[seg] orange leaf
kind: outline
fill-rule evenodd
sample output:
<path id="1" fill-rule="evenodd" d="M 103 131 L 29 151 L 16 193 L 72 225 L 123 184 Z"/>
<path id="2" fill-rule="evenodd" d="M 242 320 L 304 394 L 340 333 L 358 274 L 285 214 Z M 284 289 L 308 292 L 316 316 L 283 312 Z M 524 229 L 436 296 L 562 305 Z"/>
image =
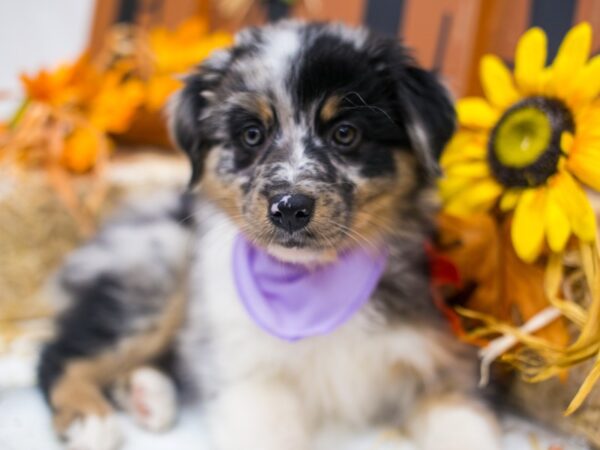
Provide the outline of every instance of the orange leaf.
<path id="1" fill-rule="evenodd" d="M 78 128 L 65 140 L 60 162 L 69 170 L 76 173 L 83 173 L 87 172 L 93 168 L 99 156 L 102 137 L 95 130 L 88 128 Z"/>
<path id="2" fill-rule="evenodd" d="M 544 279 L 545 267 L 541 264 L 527 264 L 516 255 L 510 239 L 510 219 L 498 225 L 491 216 L 485 214 L 477 215 L 467 218 L 457 218 L 442 213 L 438 218 L 439 234 L 439 250 L 457 265 L 463 285 L 461 290 L 452 293 L 449 297 L 455 301 L 459 299 L 461 306 L 519 326 L 549 305 L 544 290 Z M 535 334 L 544 337 L 554 344 L 564 346 L 568 343 L 569 337 L 564 320 L 558 320 Z"/>
<path id="3" fill-rule="evenodd" d="M 26 74 L 21 74 L 20 78 L 24 88 L 26 95 L 29 99 L 49 104 L 55 106 L 66 104 L 80 104 L 86 101 L 92 93 L 97 91 L 99 76 L 97 72 L 90 64 L 88 55 L 84 54 L 72 64 L 64 64 L 51 71 L 44 69 L 40 70 L 37 74 L 30 76 Z"/>
<path id="4" fill-rule="evenodd" d="M 194 17 L 184 21 L 175 31 L 170 31 L 164 28 L 158 28 L 151 31 L 149 38 L 149 45 L 154 58 L 154 64 L 158 73 L 182 73 L 189 70 L 210 54 L 213 50 L 231 45 L 233 39 L 232 34 L 218 31 L 210 33 L 207 19 L 200 17 Z"/>
<path id="5" fill-rule="evenodd" d="M 456 217 L 441 213 L 438 218 L 439 237 L 438 241 L 439 251 L 453 262 L 457 267 L 461 277 L 462 285 L 462 291 L 456 293 L 461 300 L 468 291 L 468 307 L 495 315 L 500 314 L 501 303 L 500 299 L 501 285 L 501 279 L 498 272 L 498 263 L 500 252 L 496 226 L 491 217 L 485 214 L 473 215 L 469 219 Z"/>
<path id="6" fill-rule="evenodd" d="M 129 80 L 123 82 L 119 73 L 109 72 L 105 77 L 100 90 L 90 105 L 90 120 L 98 129 L 113 133 L 122 133 L 128 130 L 136 111 L 142 103 L 144 98 L 144 90 L 141 81 L 133 79 Z"/>
<path id="7" fill-rule="evenodd" d="M 161 109 L 166 103 L 170 95 L 180 87 L 182 83 L 170 75 L 154 76 L 149 80 L 147 85 L 146 104 L 147 108 L 153 111 Z"/>

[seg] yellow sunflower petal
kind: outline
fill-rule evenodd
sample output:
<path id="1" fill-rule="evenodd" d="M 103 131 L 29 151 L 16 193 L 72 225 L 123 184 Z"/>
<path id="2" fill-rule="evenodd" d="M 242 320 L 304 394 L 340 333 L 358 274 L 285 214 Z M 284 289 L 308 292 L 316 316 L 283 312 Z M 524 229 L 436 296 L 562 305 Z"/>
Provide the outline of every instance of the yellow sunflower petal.
<path id="1" fill-rule="evenodd" d="M 579 73 L 576 77 L 572 85 L 572 87 L 567 100 L 570 106 L 576 107 L 580 104 L 592 101 L 594 99 L 600 94 L 600 54 L 591 59 Z"/>
<path id="2" fill-rule="evenodd" d="M 566 154 L 569 154 L 573 146 L 574 140 L 574 136 L 571 132 L 567 131 L 563 131 L 561 135 L 560 140 L 560 147 L 562 151 Z"/>
<path id="3" fill-rule="evenodd" d="M 486 96 L 492 105 L 504 109 L 508 107 L 519 99 L 519 95 L 514 85 L 511 73 L 499 57 L 492 55 L 486 55 L 481 59 L 480 73 L 482 86 Z"/>
<path id="4" fill-rule="evenodd" d="M 576 132 L 575 135 L 577 147 L 592 145 L 596 144 L 600 138 L 600 98 L 595 102 L 584 107 L 580 107 L 575 113 Z"/>
<path id="5" fill-rule="evenodd" d="M 594 211 L 583 189 L 573 178 L 568 172 L 564 171 L 554 176 L 550 183 L 550 188 L 553 193 L 553 197 L 567 216 L 574 234 L 583 241 L 588 242 L 594 241 L 596 236 L 596 220 Z"/>
<path id="6" fill-rule="evenodd" d="M 461 148 L 456 147 L 450 151 L 444 152 L 440 160 L 440 164 L 443 168 L 447 168 L 455 164 L 461 164 L 469 161 L 484 160 L 486 155 L 486 147 L 475 143 L 470 143 Z"/>
<path id="7" fill-rule="evenodd" d="M 600 191 L 600 140 L 596 145 L 587 145 L 583 148 L 576 147 L 574 151 L 570 153 L 567 163 L 567 168 L 583 182 L 594 189 Z"/>
<path id="8" fill-rule="evenodd" d="M 478 97 L 468 97 L 458 101 L 456 107 L 459 123 L 463 126 L 484 129 L 491 129 L 500 116 L 499 112 L 492 107 L 485 99 Z"/>
<path id="9" fill-rule="evenodd" d="M 569 32 L 568 32 L 560 46 L 558 53 L 552 65 L 552 89 L 554 93 L 562 98 L 569 89 L 572 83 L 586 63 L 588 59 L 591 47 L 592 37 L 592 31 L 591 27 L 586 21 L 572 28 Z"/>
<path id="10" fill-rule="evenodd" d="M 508 211 L 514 209 L 517 205 L 521 195 L 523 191 L 522 189 L 508 189 L 503 195 L 500 202 L 500 209 L 503 211 Z"/>
<path id="11" fill-rule="evenodd" d="M 449 167 L 445 169 L 446 176 L 451 177 L 483 178 L 490 176 L 489 167 L 486 161 L 471 161 L 461 164 L 456 164 Z"/>
<path id="12" fill-rule="evenodd" d="M 454 196 L 459 193 L 463 190 L 472 186 L 478 181 L 471 178 L 459 177 L 447 177 L 439 180 L 438 183 L 438 187 L 441 199 L 445 202 L 449 200 Z"/>
<path id="13" fill-rule="evenodd" d="M 448 144 L 444 150 L 440 159 L 440 164 L 443 168 L 447 168 L 454 164 L 461 163 L 468 161 L 477 160 L 481 161 L 485 159 L 486 149 L 486 137 L 469 132 L 458 131 Z"/>
<path id="14" fill-rule="evenodd" d="M 543 187 L 538 189 L 529 189 L 524 192 L 518 202 L 515 212 L 511 228 L 511 234 L 513 245 L 518 256 L 524 261 L 528 263 L 534 262 L 542 251 L 544 242 L 544 221 L 545 205 L 547 198 L 547 192 Z"/>
<path id="15" fill-rule="evenodd" d="M 541 75 L 545 65 L 547 56 L 547 40 L 546 35 L 542 29 L 536 27 L 529 30 L 520 38 L 517 46 L 515 60 L 515 80 L 522 93 L 529 94 L 538 91 Z"/>
<path id="16" fill-rule="evenodd" d="M 550 249 L 554 252 L 561 252 L 565 247 L 571 233 L 571 229 L 568 217 L 554 197 L 555 195 L 551 188 L 548 193 L 548 198 L 546 206 L 545 222 L 547 238 Z"/>
<path id="17" fill-rule="evenodd" d="M 502 186 L 491 179 L 484 179 L 473 184 L 462 190 L 454 196 L 446 203 L 445 208 L 448 213 L 459 216 L 463 216 L 471 214 L 475 212 L 481 212 L 491 209 L 494 205 L 502 192 Z"/>

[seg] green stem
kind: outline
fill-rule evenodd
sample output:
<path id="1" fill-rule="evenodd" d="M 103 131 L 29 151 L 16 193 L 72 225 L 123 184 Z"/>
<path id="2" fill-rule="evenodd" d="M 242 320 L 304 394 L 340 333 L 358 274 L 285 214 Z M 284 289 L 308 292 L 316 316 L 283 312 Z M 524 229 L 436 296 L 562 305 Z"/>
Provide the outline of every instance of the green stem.
<path id="1" fill-rule="evenodd" d="M 8 124 L 9 129 L 13 129 L 16 125 L 17 126 L 19 122 L 23 116 L 28 106 L 29 106 L 30 100 L 29 98 L 25 98 L 27 99 L 23 100 L 14 114 Z"/>

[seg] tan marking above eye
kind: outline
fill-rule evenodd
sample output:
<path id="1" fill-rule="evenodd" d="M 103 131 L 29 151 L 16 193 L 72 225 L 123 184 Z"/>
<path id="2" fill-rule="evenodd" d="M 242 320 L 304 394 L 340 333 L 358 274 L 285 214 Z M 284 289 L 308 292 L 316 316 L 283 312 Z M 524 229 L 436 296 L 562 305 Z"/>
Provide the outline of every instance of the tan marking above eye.
<path id="1" fill-rule="evenodd" d="M 248 111 L 257 115 L 265 125 L 272 124 L 274 120 L 273 113 L 269 100 L 260 94 L 250 93 L 243 93 L 236 95 L 232 102 Z"/>
<path id="2" fill-rule="evenodd" d="M 326 100 L 323 105 L 320 112 L 320 117 L 323 122 L 327 122 L 334 118 L 338 111 L 341 99 L 338 95 L 333 95 Z"/>

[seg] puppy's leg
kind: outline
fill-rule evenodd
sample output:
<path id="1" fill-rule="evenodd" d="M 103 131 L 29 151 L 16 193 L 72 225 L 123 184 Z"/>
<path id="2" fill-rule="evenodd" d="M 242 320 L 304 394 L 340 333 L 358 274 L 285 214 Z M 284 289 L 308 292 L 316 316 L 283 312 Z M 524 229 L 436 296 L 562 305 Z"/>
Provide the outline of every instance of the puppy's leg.
<path id="1" fill-rule="evenodd" d="M 130 373 L 140 378 L 135 369 L 158 358 L 167 351 L 181 319 L 184 303 L 182 294 L 178 294 L 164 300 L 160 308 L 153 309 L 145 308 L 143 314 L 132 314 L 128 308 L 135 309 L 135 305 L 127 304 L 125 300 L 131 300 L 117 284 L 100 278 L 77 302 L 65 315 L 60 323 L 58 335 L 43 352 L 39 372 L 42 388 L 53 411 L 55 428 L 67 441 L 67 448 L 81 450 L 111 450 L 119 447 L 121 440 L 111 407 L 104 394 L 117 380 Z M 150 383 L 156 391 L 156 384 L 174 398 L 174 392 L 164 389 L 165 381 L 154 374 L 149 377 L 143 374 L 141 384 L 147 387 Z"/>
<path id="2" fill-rule="evenodd" d="M 177 413 L 177 395 L 175 383 L 167 374 L 151 366 L 144 366 L 134 370 L 119 383 L 115 388 L 113 395 L 118 404 L 133 417 L 140 426 L 150 431 L 158 432 L 168 430 L 175 421 Z"/>
<path id="3" fill-rule="evenodd" d="M 486 408 L 483 404 L 473 399 L 455 395 L 424 401 L 410 420 L 409 427 L 409 432 L 420 450 L 500 450 L 500 428 L 493 413 Z"/>
<path id="4" fill-rule="evenodd" d="M 257 380 L 240 382 L 224 389 L 209 407 L 209 424 L 215 450 L 238 450 L 242 449 L 271 450 L 308 450 L 310 446 L 307 422 L 299 400 L 292 389 L 279 381 Z"/>
<path id="5" fill-rule="evenodd" d="M 96 370 L 101 371 L 103 362 L 89 359 L 70 364 L 65 372 L 56 381 L 48 393 L 49 401 L 53 410 L 53 424 L 59 435 L 66 441 L 68 449 L 94 450 L 112 450 L 118 448 L 122 442 L 122 436 L 112 408 L 102 392 L 102 383 L 92 373 Z"/>

